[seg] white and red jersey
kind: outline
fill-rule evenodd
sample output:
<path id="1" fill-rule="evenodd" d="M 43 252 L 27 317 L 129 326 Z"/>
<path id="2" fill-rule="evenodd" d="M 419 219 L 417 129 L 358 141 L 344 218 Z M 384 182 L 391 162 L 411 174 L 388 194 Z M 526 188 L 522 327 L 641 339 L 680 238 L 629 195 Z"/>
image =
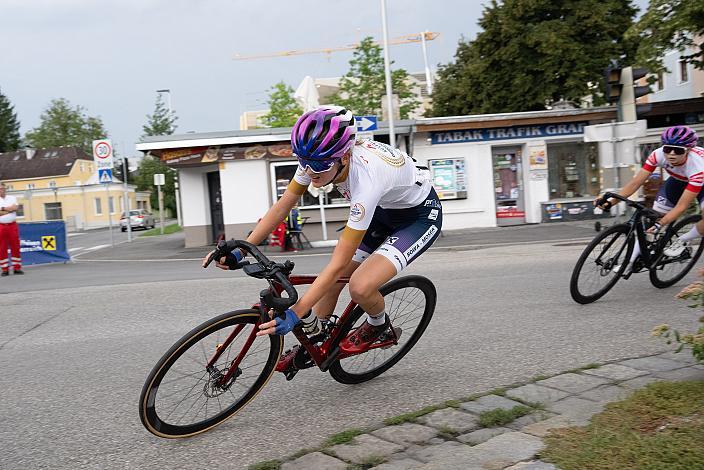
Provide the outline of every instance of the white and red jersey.
<path id="1" fill-rule="evenodd" d="M 694 147 L 689 150 L 686 160 L 683 164 L 676 166 L 672 165 L 667 159 L 662 147 L 659 147 L 650 154 L 643 167 L 646 171 L 652 172 L 658 167 L 664 168 L 667 173 L 672 177 L 678 180 L 688 183 L 685 189 L 698 194 L 704 184 L 704 148 L 700 147 Z"/>
<path id="2" fill-rule="evenodd" d="M 336 184 L 337 188 L 350 203 L 350 212 L 347 224 L 351 229 L 365 230 L 369 227 L 373 215 L 377 206 L 387 209 L 401 209 L 414 207 L 423 202 L 428 195 L 432 187 L 427 170 L 425 171 L 416 167 L 414 161 L 405 153 L 386 144 L 370 140 L 360 140 L 353 148 L 348 176 L 345 181 Z M 311 180 L 300 166 L 294 177 L 294 181 L 307 188 Z"/>

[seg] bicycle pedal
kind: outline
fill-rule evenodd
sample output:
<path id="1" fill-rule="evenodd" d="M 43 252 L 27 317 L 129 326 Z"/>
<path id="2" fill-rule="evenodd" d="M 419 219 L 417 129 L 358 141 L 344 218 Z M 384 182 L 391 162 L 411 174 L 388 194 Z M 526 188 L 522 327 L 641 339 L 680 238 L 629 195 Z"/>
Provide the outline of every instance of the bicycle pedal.
<path id="1" fill-rule="evenodd" d="M 379 341 L 381 342 L 390 340 L 394 340 L 394 343 L 386 346 L 381 347 L 380 349 L 387 349 L 398 344 L 398 340 L 400 339 L 402 332 L 402 328 L 398 327 L 392 327 L 389 331 L 385 332 L 380 338 Z"/>
<path id="2" fill-rule="evenodd" d="M 298 372 L 298 369 L 295 369 L 287 371 L 284 374 L 287 381 L 291 381 L 295 376 Z"/>

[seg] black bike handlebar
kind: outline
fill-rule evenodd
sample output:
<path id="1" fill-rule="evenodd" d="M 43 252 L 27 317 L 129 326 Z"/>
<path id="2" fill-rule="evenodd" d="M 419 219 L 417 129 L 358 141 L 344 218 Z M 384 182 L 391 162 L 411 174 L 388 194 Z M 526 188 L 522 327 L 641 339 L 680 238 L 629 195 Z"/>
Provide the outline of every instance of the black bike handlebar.
<path id="1" fill-rule="evenodd" d="M 620 194 L 610 192 L 606 192 L 597 202 L 597 205 L 600 206 L 609 203 L 609 199 L 616 199 L 623 202 L 639 211 L 643 212 L 645 217 L 652 219 L 658 219 L 662 217 L 662 214 L 654 210 L 647 207 L 641 203 L 632 200 L 620 195 Z"/>
<path id="2" fill-rule="evenodd" d="M 298 298 L 298 293 L 288 278 L 288 273 L 282 272 L 278 265 L 270 260 L 254 245 L 243 240 L 237 240 L 233 239 L 228 241 L 221 240 L 218 244 L 216 249 L 211 253 L 203 267 L 208 267 L 212 261 L 228 255 L 235 249 L 240 249 L 252 255 L 269 274 L 264 278 L 273 280 L 280 284 L 289 297 L 286 298 L 278 297 L 268 298 L 269 306 L 279 311 L 285 310 L 297 302 Z M 246 261 L 242 261 L 239 266 L 244 266 L 250 263 Z"/>

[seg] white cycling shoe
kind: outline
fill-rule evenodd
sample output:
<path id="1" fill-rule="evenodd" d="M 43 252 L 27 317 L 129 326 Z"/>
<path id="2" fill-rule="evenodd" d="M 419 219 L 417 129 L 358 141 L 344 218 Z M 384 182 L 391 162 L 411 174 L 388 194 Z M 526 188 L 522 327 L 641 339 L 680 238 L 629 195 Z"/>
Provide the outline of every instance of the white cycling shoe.
<path id="1" fill-rule="evenodd" d="M 669 257 L 676 257 L 682 254 L 687 247 L 688 246 L 688 242 L 677 239 L 668 247 L 663 250 L 663 254 Z"/>

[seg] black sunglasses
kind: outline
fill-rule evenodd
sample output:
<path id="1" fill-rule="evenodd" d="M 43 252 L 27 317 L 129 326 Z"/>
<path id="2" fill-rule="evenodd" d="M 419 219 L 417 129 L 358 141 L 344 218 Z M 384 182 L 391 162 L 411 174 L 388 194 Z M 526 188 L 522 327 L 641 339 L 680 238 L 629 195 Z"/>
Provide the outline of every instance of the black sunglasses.
<path id="1" fill-rule="evenodd" d="M 684 147 L 676 146 L 672 146 L 667 145 L 663 146 L 663 152 L 667 154 L 672 153 L 676 155 L 683 155 L 687 152 L 688 148 Z"/>

